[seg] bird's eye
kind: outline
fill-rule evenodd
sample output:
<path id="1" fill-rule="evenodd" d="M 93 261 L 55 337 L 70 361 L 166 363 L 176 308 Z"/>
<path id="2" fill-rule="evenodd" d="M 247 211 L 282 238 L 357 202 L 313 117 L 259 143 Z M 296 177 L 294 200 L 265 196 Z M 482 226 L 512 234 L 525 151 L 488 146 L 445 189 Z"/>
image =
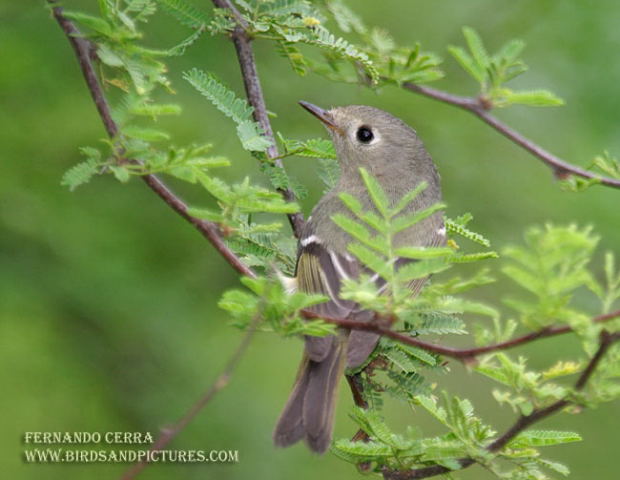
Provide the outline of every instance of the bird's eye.
<path id="1" fill-rule="evenodd" d="M 366 126 L 361 126 L 357 131 L 356 135 L 358 140 L 362 143 L 369 143 L 374 138 L 374 134 L 370 128 Z"/>

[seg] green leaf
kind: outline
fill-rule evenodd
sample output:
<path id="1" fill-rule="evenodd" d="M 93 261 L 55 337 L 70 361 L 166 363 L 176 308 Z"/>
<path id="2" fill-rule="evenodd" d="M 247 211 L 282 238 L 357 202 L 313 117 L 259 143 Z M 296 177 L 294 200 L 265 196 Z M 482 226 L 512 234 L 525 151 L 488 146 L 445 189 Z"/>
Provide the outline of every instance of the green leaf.
<path id="1" fill-rule="evenodd" d="M 383 258 L 376 254 L 376 252 L 358 244 L 353 243 L 348 245 L 348 250 L 360 260 L 365 265 L 372 271 L 378 273 L 380 276 L 389 281 L 392 274 L 392 271 Z"/>
<path id="2" fill-rule="evenodd" d="M 517 39 L 513 39 L 506 43 L 494 56 L 494 60 L 498 62 L 504 62 L 507 64 L 511 64 L 517 61 L 519 56 L 522 52 L 525 47 L 525 43 L 521 40 Z"/>
<path id="3" fill-rule="evenodd" d="M 451 46 L 447 49 L 466 72 L 470 74 L 478 83 L 483 84 L 486 78 L 486 73 L 474 60 L 470 55 L 465 52 L 461 47 Z"/>
<path id="4" fill-rule="evenodd" d="M 488 259 L 499 258 L 499 254 L 494 251 L 490 251 L 486 252 L 482 252 L 469 254 L 458 254 L 454 255 L 449 259 L 451 263 L 469 263 L 476 262 L 482 260 Z"/>
<path id="5" fill-rule="evenodd" d="M 431 354 L 426 351 L 416 347 L 399 343 L 395 343 L 396 347 L 408 355 L 414 357 L 421 362 L 422 362 L 431 366 L 435 366 L 437 363 L 437 359 Z"/>
<path id="6" fill-rule="evenodd" d="M 339 197 L 352 213 L 378 232 L 384 233 L 387 232 L 388 226 L 387 222 L 372 212 L 365 211 L 362 206 L 360 201 L 355 197 L 345 192 L 339 194 Z"/>
<path id="7" fill-rule="evenodd" d="M 322 159 L 336 159 L 336 154 L 332 142 L 328 140 L 316 138 L 303 141 L 285 139 L 280 134 L 280 138 L 284 144 L 285 148 L 287 152 L 287 156 L 292 155 Z"/>
<path id="8" fill-rule="evenodd" d="M 447 415 L 445 409 L 439 406 L 435 398 L 429 395 L 420 395 L 415 398 L 416 403 L 420 405 L 430 413 L 434 417 L 439 421 L 445 425 L 447 425 Z"/>
<path id="9" fill-rule="evenodd" d="M 445 223 L 446 229 L 448 233 L 456 234 L 468 239 L 469 240 L 489 248 L 491 242 L 486 238 L 480 234 L 472 231 L 466 228 L 464 222 L 462 221 L 446 218 Z M 472 218 L 470 216 L 465 218 Z"/>
<path id="10" fill-rule="evenodd" d="M 97 174 L 99 167 L 97 161 L 92 158 L 88 158 L 88 159 L 72 167 L 64 173 L 60 185 L 68 187 L 71 192 L 79 186 L 89 182 L 93 176 Z"/>
<path id="11" fill-rule="evenodd" d="M 179 115 L 181 112 L 181 107 L 176 104 L 152 104 L 143 103 L 139 104 L 130 106 L 129 112 L 136 115 L 140 115 L 149 116 L 154 118 L 165 115 Z"/>
<path id="12" fill-rule="evenodd" d="M 301 51 L 292 43 L 284 41 L 277 42 L 277 49 L 281 56 L 287 58 L 295 73 L 300 76 L 304 76 L 308 73 L 309 67 Z"/>
<path id="13" fill-rule="evenodd" d="M 446 207 L 446 205 L 442 203 L 437 203 L 422 210 L 406 215 L 402 215 L 393 220 L 391 228 L 394 233 L 400 232 L 409 228 L 434 214 L 436 212 Z"/>
<path id="14" fill-rule="evenodd" d="M 330 158 L 321 158 L 317 161 L 319 162 L 320 169 L 318 174 L 320 179 L 322 180 L 326 187 L 327 191 L 331 190 L 336 187 L 340 178 L 341 174 L 340 166 L 337 160 Z"/>
<path id="15" fill-rule="evenodd" d="M 537 459 L 538 463 L 547 468 L 564 476 L 567 476 L 571 473 L 568 467 L 558 462 L 551 461 L 544 459 Z"/>
<path id="16" fill-rule="evenodd" d="M 192 4 L 184 0 L 155 0 L 162 8 L 162 10 L 174 17 L 182 24 L 188 27 L 196 29 L 206 26 L 209 22 L 209 17 L 203 12 L 199 10 Z"/>
<path id="17" fill-rule="evenodd" d="M 389 204 L 389 200 L 383 189 L 376 179 L 367 172 L 362 166 L 359 170 L 365 185 L 372 200 L 378 211 L 386 218 L 390 216 Z"/>
<path id="18" fill-rule="evenodd" d="M 396 255 L 400 257 L 415 259 L 425 259 L 447 257 L 452 256 L 454 252 L 450 247 L 412 247 L 400 247 L 395 250 Z"/>
<path id="19" fill-rule="evenodd" d="M 399 268 L 397 274 L 398 279 L 403 282 L 409 282 L 415 279 L 420 279 L 425 278 L 431 275 L 445 270 L 449 268 L 450 264 L 443 259 L 430 259 L 428 260 L 423 260 L 411 262 L 406 265 Z"/>
<path id="20" fill-rule="evenodd" d="M 125 167 L 121 165 L 113 165 L 109 167 L 110 169 L 113 173 L 116 179 L 123 183 L 124 183 L 128 182 L 130 178 L 130 174 L 129 170 Z"/>
<path id="21" fill-rule="evenodd" d="M 481 72 L 485 70 L 489 64 L 489 56 L 479 35 L 472 27 L 463 27 L 463 34 L 472 55 Z"/>
<path id="22" fill-rule="evenodd" d="M 262 130 L 258 124 L 251 119 L 253 108 L 248 105 L 246 101 L 236 97 L 234 93 L 221 83 L 212 75 L 195 68 L 183 74 L 183 78 L 185 79 L 204 96 L 210 100 L 220 111 L 237 123 L 237 134 L 245 150 L 262 152 L 271 146 L 272 142 L 264 136 Z"/>
<path id="23" fill-rule="evenodd" d="M 221 212 L 217 212 L 203 208 L 194 208 L 190 207 L 187 211 L 189 215 L 197 218 L 207 220 L 218 223 L 223 221 L 224 217 Z"/>
<path id="24" fill-rule="evenodd" d="M 548 90 L 537 89 L 539 90 L 519 91 L 506 91 L 505 99 L 508 105 L 513 104 L 518 104 L 543 107 L 550 106 L 559 106 L 564 105 L 564 101 Z"/>
<path id="25" fill-rule="evenodd" d="M 208 99 L 225 115 L 232 118 L 235 123 L 240 124 L 252 119 L 253 108 L 247 104 L 245 100 L 237 98 L 234 92 L 230 90 L 220 82 L 211 74 L 195 68 L 183 73 L 183 78 L 189 82 L 192 86 Z"/>
<path id="26" fill-rule="evenodd" d="M 332 221 L 355 239 L 385 255 L 389 255 L 389 246 L 382 237 L 371 235 L 367 228 L 366 228 L 360 223 L 342 214 L 336 214 L 331 217 Z"/>
<path id="27" fill-rule="evenodd" d="M 582 438 L 579 434 L 574 432 L 542 430 L 529 430 L 519 434 L 507 444 L 508 448 L 522 448 L 547 446 L 565 443 L 577 442 L 582 440 Z"/>
<path id="28" fill-rule="evenodd" d="M 249 120 L 239 124 L 237 127 L 237 134 L 242 144 L 243 148 L 249 151 L 253 151 L 262 152 L 268 149 L 273 143 L 263 135 L 260 128 L 256 122 Z"/>
<path id="29" fill-rule="evenodd" d="M 194 44 L 202 35 L 205 31 L 205 27 L 201 26 L 194 32 L 178 44 L 172 47 L 165 52 L 167 56 L 180 56 L 184 54 L 187 48 Z"/>
<path id="30" fill-rule="evenodd" d="M 418 314 L 422 321 L 418 324 L 417 322 L 414 328 L 411 328 L 411 334 L 416 335 L 447 334 L 466 334 L 467 332 L 464 322 L 459 318 L 451 314 L 447 314 L 440 311 Z"/>
<path id="31" fill-rule="evenodd" d="M 67 18 L 73 20 L 84 26 L 97 32 L 105 36 L 109 37 L 113 35 L 114 31 L 112 26 L 104 19 L 79 12 L 65 11 L 64 10 L 63 15 Z"/>
<path id="32" fill-rule="evenodd" d="M 124 63 L 123 59 L 116 54 L 108 45 L 104 44 L 99 44 L 97 51 L 97 56 L 101 62 L 111 67 L 123 67 Z"/>
<path id="33" fill-rule="evenodd" d="M 422 181 L 417 184 L 415 188 L 414 188 L 404 195 L 401 198 L 396 205 L 392 210 L 392 214 L 395 215 L 399 213 L 406 207 L 421 193 L 428 187 L 427 181 Z"/>
<path id="34" fill-rule="evenodd" d="M 286 20 L 293 16 L 299 16 L 306 17 L 318 15 L 318 14 L 308 1 L 301 0 L 273 0 L 264 2 L 245 1 L 239 3 L 249 13 L 254 14 L 258 17 L 271 17 L 277 19 Z"/>
<path id="35" fill-rule="evenodd" d="M 344 39 L 334 35 L 321 25 L 317 25 L 311 30 L 307 31 L 291 30 L 277 26 L 275 26 L 275 30 L 288 42 L 295 43 L 304 43 L 316 46 L 329 51 L 334 54 L 340 57 L 348 60 L 363 67 L 373 83 L 377 83 L 379 79 L 378 71 L 366 53 L 363 52 L 355 46 Z"/>
<path id="36" fill-rule="evenodd" d="M 359 441 L 355 442 L 351 440 L 337 440 L 332 448 L 332 452 L 337 456 L 345 460 L 351 461 L 353 463 L 357 463 L 379 457 L 389 457 L 393 455 L 392 449 L 389 446 L 379 442 L 363 442 Z"/>
<path id="37" fill-rule="evenodd" d="M 136 126 L 134 125 L 127 125 L 122 130 L 122 134 L 128 137 L 146 141 L 149 142 L 154 142 L 167 140 L 171 137 L 167 133 L 155 129 Z"/>

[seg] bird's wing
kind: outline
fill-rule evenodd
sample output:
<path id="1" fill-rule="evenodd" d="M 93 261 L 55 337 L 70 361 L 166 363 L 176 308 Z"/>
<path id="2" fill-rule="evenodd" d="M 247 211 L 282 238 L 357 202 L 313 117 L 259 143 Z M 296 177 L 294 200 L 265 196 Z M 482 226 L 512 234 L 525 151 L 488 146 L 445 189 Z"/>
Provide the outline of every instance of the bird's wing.
<path id="1" fill-rule="evenodd" d="M 322 240 L 312 233 L 307 233 L 310 228 L 308 228 L 300 241 L 298 255 L 296 273 L 298 290 L 303 292 L 321 294 L 329 297 L 327 301 L 310 307 L 309 310 L 319 315 L 334 318 L 346 318 L 355 308 L 356 304 L 351 301 L 344 300 L 339 297 L 342 281 L 346 278 L 355 278 L 359 273 L 359 263 L 354 257 L 337 253 L 323 244 Z M 315 361 L 322 361 L 328 353 L 334 339 L 332 336 L 324 337 L 316 337 L 306 336 L 306 350 L 311 359 Z"/>

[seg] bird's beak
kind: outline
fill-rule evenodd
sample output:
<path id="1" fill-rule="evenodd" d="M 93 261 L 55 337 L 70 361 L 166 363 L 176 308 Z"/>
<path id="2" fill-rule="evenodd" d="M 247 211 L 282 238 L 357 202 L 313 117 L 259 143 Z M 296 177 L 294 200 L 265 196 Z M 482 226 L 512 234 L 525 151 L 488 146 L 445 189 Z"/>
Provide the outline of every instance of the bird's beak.
<path id="1" fill-rule="evenodd" d="M 299 101 L 299 104 L 305 109 L 315 116 L 329 128 L 341 134 L 343 133 L 341 128 L 334 123 L 332 115 L 327 111 L 311 103 L 303 101 Z"/>

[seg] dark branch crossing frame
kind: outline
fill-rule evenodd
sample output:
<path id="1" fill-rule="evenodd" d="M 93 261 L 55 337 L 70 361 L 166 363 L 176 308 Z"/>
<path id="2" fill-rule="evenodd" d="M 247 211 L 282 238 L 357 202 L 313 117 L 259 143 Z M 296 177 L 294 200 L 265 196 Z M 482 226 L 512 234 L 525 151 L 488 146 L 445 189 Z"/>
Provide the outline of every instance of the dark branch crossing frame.
<path id="1" fill-rule="evenodd" d="M 547 164 L 558 178 L 575 175 L 588 179 L 596 179 L 603 185 L 620 189 L 620 180 L 599 176 L 563 161 L 509 127 L 488 112 L 489 108 L 481 99 L 458 96 L 428 87 L 405 82 L 402 88 L 468 111 Z M 302 311 L 302 315 L 310 320 L 318 318 L 344 328 L 374 331 L 397 341 L 466 363 L 483 354 L 517 347 L 539 339 L 572 332 L 569 326 L 552 326 L 499 343 L 485 346 L 460 349 L 429 343 L 385 327 L 383 322 L 366 323 L 340 319 L 320 317 L 310 312 Z M 231 34 L 238 58 L 248 100 L 254 109 L 254 117 L 270 140 L 274 139 L 251 46 L 251 37 L 246 33 L 247 23 L 229 0 L 212 0 L 216 7 L 230 10 L 238 25 Z M 118 133 L 118 128 L 111 115 L 110 108 L 93 65 L 94 53 L 91 42 L 80 36 L 77 27 L 66 17 L 56 0 L 47 0 L 52 8 L 53 16 L 67 37 L 74 51 L 89 91 L 109 137 L 114 138 Z M 253 270 L 243 263 L 226 244 L 216 223 L 197 218 L 189 214 L 187 205 L 166 186 L 156 175 L 149 174 L 142 177 L 147 186 L 178 214 L 195 227 L 236 271 L 245 276 L 255 277 Z M 253 323 L 218 378 L 178 422 L 163 430 L 151 449 L 164 448 L 191 422 L 217 393 L 225 387 L 251 340 L 255 329 Z M 492 453 L 498 452 L 517 435 L 530 426 L 570 405 L 570 399 L 561 399 L 546 407 L 518 417 L 512 426 L 485 448 Z M 620 341 L 620 333 L 610 333 L 604 330 L 600 334 L 599 348 L 573 386 L 576 391 L 583 390 L 605 354 L 614 343 Z M 451 472 L 448 468 L 440 465 L 431 466 L 405 471 L 385 469 L 382 473 L 386 480 L 406 480 L 427 478 Z M 358 379 L 350 376 L 349 381 L 355 403 L 362 408 L 366 406 Z M 296 237 L 303 226 L 304 220 L 301 213 L 289 214 L 289 220 Z M 148 464 L 140 461 L 126 471 L 122 478 L 128 480 L 135 478 Z M 620 317 L 620 310 L 592 318 L 594 323 L 604 323 Z M 266 153 L 282 169 L 275 141 Z M 459 462 L 462 470 L 474 464 L 477 460 L 463 457 Z M 294 201 L 294 194 L 289 190 L 282 190 L 282 196 L 289 201 Z M 358 432 L 354 438 L 362 440 L 368 438 Z M 137 158 L 123 161 L 138 162 Z"/>

